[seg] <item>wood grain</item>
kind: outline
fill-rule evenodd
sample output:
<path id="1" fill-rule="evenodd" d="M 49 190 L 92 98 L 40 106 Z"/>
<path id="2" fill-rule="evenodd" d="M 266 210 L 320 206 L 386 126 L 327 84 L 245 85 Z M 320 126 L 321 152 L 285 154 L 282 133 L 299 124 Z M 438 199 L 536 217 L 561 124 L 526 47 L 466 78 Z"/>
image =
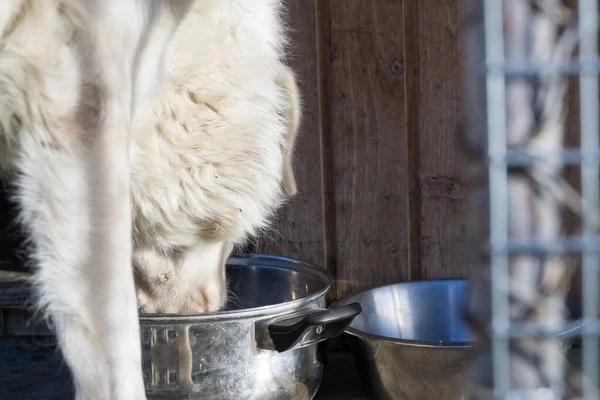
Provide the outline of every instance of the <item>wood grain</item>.
<path id="1" fill-rule="evenodd" d="M 316 16 L 317 64 L 319 115 L 319 135 L 321 147 L 322 191 L 324 230 L 323 228 L 325 264 L 327 269 L 334 278 L 338 277 L 337 264 L 337 239 L 335 219 L 335 183 L 334 168 L 332 135 L 330 133 L 330 98 L 328 80 L 331 38 L 330 19 L 330 5 L 329 0 L 315 0 L 316 8 Z M 336 278 L 327 296 L 328 300 L 337 300 L 337 280 Z"/>
<path id="2" fill-rule="evenodd" d="M 407 154 L 404 112 L 404 71 L 402 23 L 402 3 L 394 0 L 332 0 L 321 11 L 322 27 L 328 30 L 323 36 L 329 40 L 325 44 L 328 57 L 323 57 L 325 75 L 320 83 L 326 85 L 328 117 L 322 129 L 332 147 L 322 156 L 329 161 L 333 177 L 333 190 L 335 246 L 336 293 L 338 297 L 357 290 L 407 279 L 409 275 L 409 260 Z"/>
<path id="3" fill-rule="evenodd" d="M 294 167 L 299 193 L 281 212 L 273 231 L 261 237 L 251 250 L 269 254 L 281 255 L 324 266 L 322 199 L 321 192 L 320 143 L 319 138 L 319 113 L 317 95 L 317 77 L 315 23 L 315 6 L 313 0 L 288 0 L 286 3 L 289 10 L 288 16 L 292 40 L 291 57 L 288 63 L 297 73 L 299 86 L 303 99 L 303 113 L 296 151 Z"/>
<path id="4" fill-rule="evenodd" d="M 6 325 L 6 336 L 16 337 L 21 336 L 31 337 L 34 336 L 42 336 L 44 337 L 53 335 L 48 325 L 42 320 L 36 319 L 32 313 L 26 310 L 12 309 L 5 309 L 3 313 Z"/>
<path id="5" fill-rule="evenodd" d="M 291 56 L 288 62 L 297 73 L 303 100 L 303 117 L 294 165 L 299 193 L 282 211 L 272 231 L 256 240 L 246 251 L 288 256 L 326 267 L 335 277 L 337 286 L 331 292 L 333 298 L 361 289 L 405 280 L 463 276 L 467 272 L 466 253 L 463 249 L 467 211 L 464 195 L 463 157 L 455 148 L 456 127 L 461 109 L 462 38 L 461 0 L 451 0 L 441 3 L 431 0 L 286 0 L 292 39 Z M 14 240 L 0 234 L 0 265 L 1 270 L 20 264 L 13 254 Z M 0 195 L 0 223 L 10 225 L 9 213 L 14 212 Z"/>
<path id="6" fill-rule="evenodd" d="M 31 293 L 30 286 L 23 282 L 4 282 L 0 281 L 0 309 L 5 308 L 22 308 L 31 303 Z M 2 274 L 0 270 L 0 277 Z"/>
<path id="7" fill-rule="evenodd" d="M 421 272 L 421 182 L 419 178 L 420 158 L 420 150 L 419 113 L 420 109 L 419 92 L 419 78 L 420 74 L 419 63 L 419 41 L 416 34 L 418 27 L 418 1 L 406 0 L 403 3 L 403 24 L 405 69 L 404 70 L 405 94 L 405 127 L 407 146 L 407 172 L 409 185 L 408 190 L 408 202 L 409 210 L 408 225 L 410 249 L 409 254 L 409 280 L 419 279 Z"/>
<path id="8" fill-rule="evenodd" d="M 36 399 L 59 400 L 66 400 L 73 399 L 74 395 L 68 369 L 55 345 L 55 339 L 51 337 L 0 337 L 0 400 L 32 400 Z"/>
<path id="9" fill-rule="evenodd" d="M 21 271 L 29 270 L 29 266 L 25 264 L 24 249 L 25 249 L 24 242 L 25 232 L 22 227 L 17 222 L 18 208 L 15 202 L 11 198 L 14 191 L 11 178 L 3 177 L 0 180 L 0 270 Z"/>
<path id="10" fill-rule="evenodd" d="M 418 95 L 419 157 L 418 175 L 421 197 L 420 279 L 465 277 L 468 273 L 467 255 L 463 246 L 466 234 L 467 208 L 465 197 L 465 175 L 466 159 L 457 149 L 456 130 L 462 110 L 462 76 L 463 72 L 462 37 L 462 0 L 452 0 L 441 2 L 433 0 L 408 0 L 416 3 L 418 24 L 415 39 L 418 43 L 418 58 L 417 63 L 419 84 Z"/>

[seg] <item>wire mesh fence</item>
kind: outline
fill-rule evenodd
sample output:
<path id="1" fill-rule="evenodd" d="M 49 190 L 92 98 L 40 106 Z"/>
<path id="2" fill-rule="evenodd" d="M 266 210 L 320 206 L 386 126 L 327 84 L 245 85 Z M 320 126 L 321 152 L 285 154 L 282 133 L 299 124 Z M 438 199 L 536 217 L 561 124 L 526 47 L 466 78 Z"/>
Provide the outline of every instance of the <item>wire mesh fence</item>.
<path id="1" fill-rule="evenodd" d="M 473 0 L 466 3 L 466 45 L 467 145 L 485 165 L 475 164 L 473 175 L 470 233 L 474 246 L 471 294 L 467 315 L 479 344 L 473 370 L 472 387 L 473 398 L 490 399 L 598 399 L 599 351 L 598 297 L 600 253 L 599 217 L 600 195 L 599 103 L 598 78 L 600 63 L 598 56 L 598 0 L 563 1 L 559 0 Z M 570 74 L 579 82 L 580 148 L 568 148 L 564 144 L 568 80 Z M 567 291 L 577 267 L 581 267 L 583 314 L 575 320 L 564 307 Z M 561 217 L 565 208 L 581 217 L 580 231 L 570 235 L 563 234 Z M 582 336 L 581 369 L 569 364 L 567 351 L 573 336 Z M 577 166 L 580 171 L 581 190 L 576 190 L 564 177 L 565 165 Z"/>

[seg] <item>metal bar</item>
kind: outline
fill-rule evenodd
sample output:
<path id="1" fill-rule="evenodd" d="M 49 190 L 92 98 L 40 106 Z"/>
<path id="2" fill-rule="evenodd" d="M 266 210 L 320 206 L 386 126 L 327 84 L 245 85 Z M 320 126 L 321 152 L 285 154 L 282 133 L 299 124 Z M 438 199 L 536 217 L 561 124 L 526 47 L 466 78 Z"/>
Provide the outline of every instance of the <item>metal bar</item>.
<path id="1" fill-rule="evenodd" d="M 509 150 L 504 158 L 496 159 L 489 159 L 488 163 L 505 163 L 509 166 L 529 166 L 538 165 L 546 163 L 551 163 L 555 165 L 559 160 L 562 165 L 575 165 L 596 164 L 600 163 L 600 149 L 588 149 L 582 150 L 579 148 L 566 148 L 559 152 L 538 152 L 518 150 Z"/>
<path id="2" fill-rule="evenodd" d="M 536 400 L 540 399 L 549 400 L 562 399 L 562 397 L 556 397 L 551 393 L 553 392 L 555 393 L 560 391 L 560 388 L 538 388 L 536 389 L 530 389 L 512 390 L 509 394 L 508 398 L 511 400 Z"/>
<path id="3" fill-rule="evenodd" d="M 562 326 L 551 329 L 540 324 L 534 323 L 513 323 L 504 330 L 493 331 L 493 334 L 502 337 L 511 338 L 536 337 L 545 339 L 554 338 L 558 336 L 565 338 L 583 336 L 596 336 L 600 335 L 600 320 L 596 319 L 586 323 L 579 321 L 574 321 L 567 323 Z"/>
<path id="4" fill-rule="evenodd" d="M 488 64 L 482 69 L 489 74 L 501 74 L 508 77 L 519 76 L 535 76 L 544 74 L 569 75 L 576 75 L 582 72 L 592 72 L 600 70 L 600 58 L 597 57 L 593 59 L 589 58 L 584 61 L 576 59 L 562 62 L 546 63 L 542 63 L 515 61 L 507 61 L 502 64 Z"/>
<path id="5" fill-rule="evenodd" d="M 598 134 L 598 111 L 599 107 L 598 74 L 598 69 L 580 71 L 581 143 L 581 149 L 598 149 L 599 145 Z M 598 7 L 597 0 L 578 0 L 579 16 L 580 59 L 584 63 L 593 63 L 597 60 L 598 52 Z M 594 214 L 600 205 L 599 192 L 599 169 L 598 164 L 584 164 L 581 169 L 583 208 L 583 233 L 582 240 L 586 243 L 593 241 L 598 232 L 598 228 L 594 218 L 584 218 L 590 213 Z M 583 310 L 584 322 L 592 322 L 596 320 L 598 313 L 598 265 L 600 261 L 599 253 L 587 252 L 583 254 Z M 598 337 L 586 336 L 583 339 L 583 398 L 591 400 L 598 398 Z"/>
<path id="6" fill-rule="evenodd" d="M 503 243 L 491 243 L 487 249 L 490 253 L 495 254 L 509 253 L 510 254 L 557 254 L 580 253 L 598 253 L 600 250 L 600 235 L 591 235 L 586 238 L 575 236 L 565 236 L 556 238 L 555 240 L 547 241 L 536 239 L 512 239 Z"/>
<path id="7" fill-rule="evenodd" d="M 486 78 L 488 155 L 491 159 L 505 158 L 507 152 L 506 127 L 506 114 L 505 75 L 501 72 L 497 74 L 487 74 Z M 508 184 L 507 169 L 505 164 L 494 163 L 489 165 L 490 221 L 490 240 L 492 244 L 505 243 L 508 238 Z M 509 325 L 508 272 L 508 258 L 506 254 L 494 253 L 491 257 L 491 278 L 492 327 L 494 331 L 505 329 Z M 486 65 L 504 64 L 503 0 L 484 0 L 484 23 L 486 58 Z M 510 388 L 509 353 L 509 346 L 506 338 L 492 336 L 492 348 L 494 391 L 494 398 L 503 400 Z"/>

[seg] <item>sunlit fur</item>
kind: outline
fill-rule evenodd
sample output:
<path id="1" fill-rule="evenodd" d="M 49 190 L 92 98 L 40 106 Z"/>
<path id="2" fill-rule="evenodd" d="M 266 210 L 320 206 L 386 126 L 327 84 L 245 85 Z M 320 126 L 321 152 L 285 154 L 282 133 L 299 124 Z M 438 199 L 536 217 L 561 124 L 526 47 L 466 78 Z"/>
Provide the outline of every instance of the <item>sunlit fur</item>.
<path id="1" fill-rule="evenodd" d="M 267 227 L 270 217 L 286 196 L 296 191 L 290 160 L 298 123 L 298 96 L 293 75 L 281 60 L 286 43 L 278 1 L 233 1 L 211 0 L 198 2 L 175 35 L 167 57 L 168 75 L 165 83 L 138 112 L 134 121 L 132 159 L 135 266 L 139 272 L 138 298 L 144 311 L 162 312 L 215 310 L 223 304 L 225 292 L 221 274 L 222 252 L 229 254 L 232 244 L 238 244 Z M 197 292 L 202 289 L 206 295 L 206 302 L 198 301 Z"/>
<path id="2" fill-rule="evenodd" d="M 265 229 L 274 210 L 296 190 L 291 163 L 300 112 L 298 93 L 292 72 L 282 64 L 286 42 L 280 1 L 270 0 L 42 0 L 4 0 L 0 12 L 0 171 L 17 184 L 14 196 L 21 208 L 20 223 L 29 231 L 31 262 L 36 267 L 35 281 L 37 305 L 53 323 L 64 358 L 72 373 L 77 399 L 144 400 L 137 311 L 194 312 L 219 309 L 226 297 L 223 264 L 234 245 Z"/>

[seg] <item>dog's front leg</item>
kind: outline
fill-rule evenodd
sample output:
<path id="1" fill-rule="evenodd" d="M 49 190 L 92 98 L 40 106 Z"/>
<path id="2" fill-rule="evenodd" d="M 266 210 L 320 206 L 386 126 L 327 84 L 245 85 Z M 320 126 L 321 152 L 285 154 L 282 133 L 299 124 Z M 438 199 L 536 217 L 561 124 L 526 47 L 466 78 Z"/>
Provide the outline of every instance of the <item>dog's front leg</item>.
<path id="1" fill-rule="evenodd" d="M 141 351 L 137 308 L 131 264 L 131 231 L 129 145 L 133 108 L 155 87 L 162 55 L 172 33 L 187 10 L 188 1 L 158 2 L 127 0 L 68 0 L 61 3 L 58 11 L 41 7 L 39 3 L 24 2 L 23 6 L 40 6 L 35 15 L 46 13 L 39 23 L 48 25 L 47 33 L 60 52 L 45 51 L 46 57 L 32 56 L 25 51 L 3 52 L 0 57 L 5 62 L 0 87 L 5 95 L 0 115 L 0 136 L 8 146 L 11 156 L 8 162 L 18 177 L 16 194 L 24 226 L 31 232 L 32 260 L 37 268 L 35 278 L 39 306 L 54 324 L 60 348 L 73 377 L 77 400 L 145 400 L 141 366 Z M 28 12 L 24 7 L 17 20 Z"/>
<path id="2" fill-rule="evenodd" d="M 106 118 L 97 135 L 91 142 L 87 164 L 87 176 L 90 183 L 91 249 L 86 280 L 95 286 L 91 303 L 92 311 L 97 315 L 99 335 L 108 360 L 112 395 L 113 400 L 139 400 L 145 398 L 143 386 L 141 366 L 141 348 L 137 307 L 131 262 L 131 220 L 129 179 L 129 123 L 130 115 L 127 111 L 131 102 L 131 96 L 120 95 L 113 98 L 109 97 L 105 98 Z"/>
<path id="3" fill-rule="evenodd" d="M 94 315 L 99 339 L 107 360 L 111 395 L 111 400 L 144 400 L 145 395 L 141 364 L 140 332 L 132 267 L 132 230 L 130 188 L 130 168 L 129 151 L 131 126 L 135 107 L 156 88 L 156 79 L 161 76 L 162 58 L 172 34 L 189 9 L 190 0 L 178 0 L 167 2 L 142 2 L 131 0 L 96 0 L 89 16 L 90 22 L 82 33 L 81 54 L 84 65 L 92 73 L 86 76 L 80 116 L 86 136 L 86 181 L 89 185 L 90 251 L 84 280 L 93 286 L 89 304 Z"/>
<path id="4" fill-rule="evenodd" d="M 72 148 L 55 146 L 35 140 L 28 140 L 18 157 L 17 168 L 19 175 L 17 194 L 21 206 L 22 218 L 32 237 L 32 260 L 37 268 L 35 279 L 39 304 L 53 323 L 61 351 L 73 377 L 77 400 L 144 399 L 136 305 L 129 261 L 130 248 L 128 206 L 126 145 L 112 146 L 110 150 L 106 148 L 110 133 L 103 138 L 94 139 L 88 150 L 75 144 Z M 122 376 L 114 377 L 114 371 L 121 371 Z"/>
<path id="5" fill-rule="evenodd" d="M 109 363 L 112 396 L 113 400 L 139 400 L 145 398 L 141 370 L 141 347 L 137 307 L 131 263 L 131 224 L 128 145 L 129 141 L 129 126 L 121 123 L 121 117 L 116 117 L 113 125 L 108 125 L 105 131 L 100 134 L 90 152 L 88 176 L 92 185 L 91 189 L 92 241 L 88 281 L 96 285 L 92 302 L 92 309 L 98 316 L 100 337 Z M 115 108 L 126 106 L 121 102 L 115 102 Z"/>
<path id="6" fill-rule="evenodd" d="M 78 58 L 79 71 L 55 81 L 58 89 L 79 87 L 78 100 L 70 115 L 47 115 L 48 126 L 32 125 L 31 132 L 24 133 L 19 153 L 15 158 L 19 177 L 17 194 L 21 205 L 23 221 L 30 231 L 34 248 L 33 261 L 38 268 L 35 278 L 40 305 L 54 323 L 60 347 L 73 377 L 77 400 L 145 400 L 141 364 L 141 351 L 137 307 L 131 263 L 131 223 L 129 149 L 133 96 L 132 72 L 143 20 L 136 3 L 109 1 L 81 10 L 82 29 L 75 32 L 73 46 Z M 30 100 L 30 106 L 44 111 L 50 108 L 44 103 L 37 104 Z"/>
<path id="7" fill-rule="evenodd" d="M 88 44 L 94 49 L 88 53 L 90 67 L 101 66 L 101 70 L 96 69 L 96 80 L 87 82 L 86 86 L 91 89 L 88 107 L 84 104 L 82 116 L 89 124 L 85 130 L 87 137 L 85 171 L 89 189 L 90 240 L 89 247 L 90 251 L 85 273 L 85 280 L 93 287 L 89 299 L 90 310 L 94 313 L 99 340 L 107 360 L 112 400 L 143 400 L 145 396 L 142 374 L 140 332 L 132 267 L 132 229 L 130 191 L 130 172 L 129 151 L 134 92 L 134 62 L 143 27 L 143 15 L 135 4 L 126 2 L 119 4 L 108 2 L 102 4 L 102 16 L 95 21 L 96 34 Z M 116 25 L 110 27 L 110 19 L 117 21 Z"/>
<path id="8" fill-rule="evenodd" d="M 104 118 L 95 123 L 70 126 L 64 132 L 74 135 L 62 146 L 38 141 L 35 136 L 24 145 L 17 163 L 19 177 L 17 194 L 21 204 L 23 220 L 31 233 L 33 246 L 33 261 L 37 267 L 35 279 L 40 305 L 55 325 L 59 344 L 73 377 L 77 399 L 93 400 L 139 400 L 145 398 L 141 367 L 141 352 L 137 308 L 131 264 L 131 224 L 129 190 L 128 123 L 127 111 L 131 101 L 107 97 L 100 101 Z"/>

